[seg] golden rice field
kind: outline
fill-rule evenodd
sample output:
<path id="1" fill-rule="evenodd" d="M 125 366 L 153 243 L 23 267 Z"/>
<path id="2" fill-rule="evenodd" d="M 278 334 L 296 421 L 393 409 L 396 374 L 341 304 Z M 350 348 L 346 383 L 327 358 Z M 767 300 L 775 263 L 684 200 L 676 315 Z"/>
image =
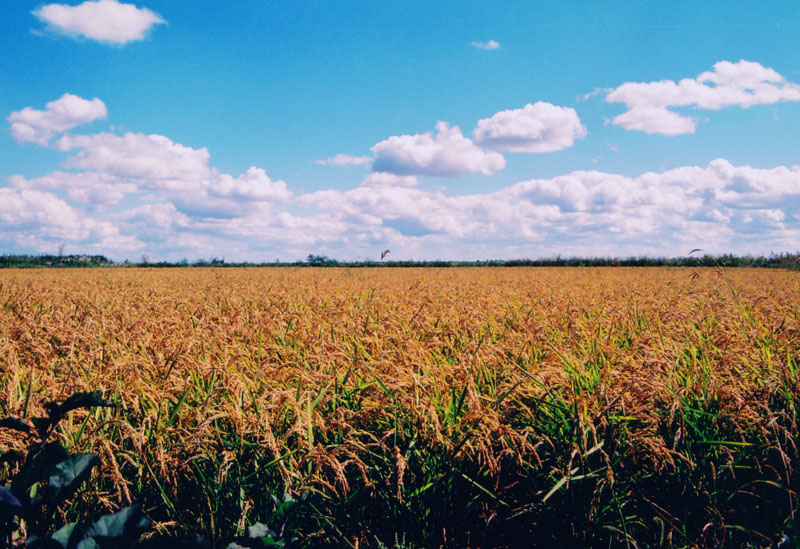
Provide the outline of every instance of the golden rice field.
<path id="1" fill-rule="evenodd" d="M 339 268 L 111 269 L 75 270 L 0 270 L 0 416 L 28 417 L 43 414 L 43 403 L 99 388 L 117 407 L 74 412 L 58 431 L 66 447 L 100 453 L 100 469 L 70 505 L 59 511 L 65 521 L 140 501 L 160 533 L 201 535 L 219 546 L 255 521 L 282 528 L 289 545 L 345 547 L 765 547 L 800 539 L 798 400 L 800 396 L 800 273 L 779 270 L 652 268 Z M 0 450 L 25 447 L 23 434 L 0 428 Z M 287 493 L 299 501 L 285 513 L 271 498 Z M 15 470 L 12 462 L 0 465 L 0 485 Z"/>

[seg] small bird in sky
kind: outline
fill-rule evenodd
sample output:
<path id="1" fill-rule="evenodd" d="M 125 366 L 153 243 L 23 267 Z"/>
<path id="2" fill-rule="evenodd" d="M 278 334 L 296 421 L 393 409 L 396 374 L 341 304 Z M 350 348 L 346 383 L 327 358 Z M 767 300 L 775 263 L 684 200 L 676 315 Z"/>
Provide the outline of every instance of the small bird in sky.
<path id="1" fill-rule="evenodd" d="M 390 250 L 387 249 L 381 253 L 381 262 L 385 257 L 386 255 L 390 253 Z"/>
<path id="2" fill-rule="evenodd" d="M 691 255 L 693 253 L 702 251 L 701 249 L 697 248 L 695 248 L 690 251 L 688 255 Z"/>

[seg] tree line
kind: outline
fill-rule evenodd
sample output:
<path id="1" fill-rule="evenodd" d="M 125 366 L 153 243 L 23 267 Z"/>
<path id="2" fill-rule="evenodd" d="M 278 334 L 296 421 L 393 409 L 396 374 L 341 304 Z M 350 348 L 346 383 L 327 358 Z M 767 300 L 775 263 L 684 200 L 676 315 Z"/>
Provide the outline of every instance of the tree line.
<path id="1" fill-rule="evenodd" d="M 221 258 L 201 259 L 190 262 L 185 259 L 176 262 L 164 261 L 151 261 L 145 256 L 138 262 L 123 261 L 115 262 L 102 255 L 14 255 L 10 254 L 0 255 L 0 268 L 24 268 L 133 267 L 161 268 L 170 267 L 346 267 L 350 268 L 371 267 L 482 267 L 488 266 L 501 267 L 634 267 L 654 267 L 673 266 L 696 267 L 747 267 L 800 269 L 800 253 L 780 253 L 767 256 L 737 255 L 732 254 L 673 257 L 654 257 L 642 256 L 621 258 L 615 257 L 563 257 L 526 259 L 458 261 L 436 260 L 382 260 L 342 261 L 322 255 L 309 254 L 306 259 L 292 262 L 227 262 Z"/>

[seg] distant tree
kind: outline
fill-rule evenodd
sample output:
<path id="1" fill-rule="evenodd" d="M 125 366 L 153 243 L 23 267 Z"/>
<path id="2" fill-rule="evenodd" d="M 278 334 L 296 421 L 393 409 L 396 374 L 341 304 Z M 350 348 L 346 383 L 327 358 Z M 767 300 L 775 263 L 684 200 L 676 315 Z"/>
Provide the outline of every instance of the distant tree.
<path id="1" fill-rule="evenodd" d="M 323 255 L 319 255 L 309 254 L 306 259 L 306 264 L 314 266 L 330 266 L 337 265 L 338 261 L 329 258 Z"/>

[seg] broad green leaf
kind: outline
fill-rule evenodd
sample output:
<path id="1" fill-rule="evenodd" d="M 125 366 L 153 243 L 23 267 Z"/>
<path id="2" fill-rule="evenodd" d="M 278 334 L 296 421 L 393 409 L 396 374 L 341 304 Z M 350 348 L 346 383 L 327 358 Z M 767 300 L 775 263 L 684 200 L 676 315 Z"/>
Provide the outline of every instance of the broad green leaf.
<path id="1" fill-rule="evenodd" d="M 33 447 L 29 450 L 28 460 L 13 480 L 11 486 L 11 490 L 17 498 L 27 499 L 27 493 L 29 488 L 36 483 L 44 480 L 55 471 L 55 465 L 67 459 L 69 455 L 65 448 L 57 440 L 44 445 L 40 450 Z"/>
<path id="2" fill-rule="evenodd" d="M 126 508 L 116 513 L 102 516 L 87 529 L 86 536 L 94 539 L 100 546 L 105 546 L 104 541 L 118 540 L 124 537 L 138 535 L 138 533 L 149 525 L 149 521 L 142 515 L 140 503 Z"/>
<path id="3" fill-rule="evenodd" d="M 10 489 L 4 486 L 0 486 L 0 505 L 4 506 L 15 507 L 21 507 L 21 504 Z"/>
<path id="4" fill-rule="evenodd" d="M 77 544 L 76 549 L 101 549 L 101 547 L 93 538 L 87 538 L 82 540 Z"/>
<path id="5" fill-rule="evenodd" d="M 249 538 L 260 538 L 268 536 L 272 537 L 276 534 L 266 525 L 262 523 L 255 523 L 247 528 Z"/>
<path id="6" fill-rule="evenodd" d="M 48 483 L 51 489 L 58 490 L 59 498 L 65 498 L 72 494 L 89 476 L 93 467 L 98 463 L 98 454 L 93 453 L 84 455 L 80 454 L 75 454 L 66 459 L 55 466 L 55 472 L 50 477 Z"/>
<path id="7" fill-rule="evenodd" d="M 22 504 L 9 488 L 0 485 L 0 522 L 5 522 L 10 521 L 13 516 L 17 516 L 22 510 Z"/>
<path id="8" fill-rule="evenodd" d="M 50 539 L 60 544 L 63 549 L 67 549 L 70 545 L 71 539 L 74 544 L 73 534 L 79 534 L 76 530 L 77 522 L 73 522 L 66 525 L 53 533 Z"/>

